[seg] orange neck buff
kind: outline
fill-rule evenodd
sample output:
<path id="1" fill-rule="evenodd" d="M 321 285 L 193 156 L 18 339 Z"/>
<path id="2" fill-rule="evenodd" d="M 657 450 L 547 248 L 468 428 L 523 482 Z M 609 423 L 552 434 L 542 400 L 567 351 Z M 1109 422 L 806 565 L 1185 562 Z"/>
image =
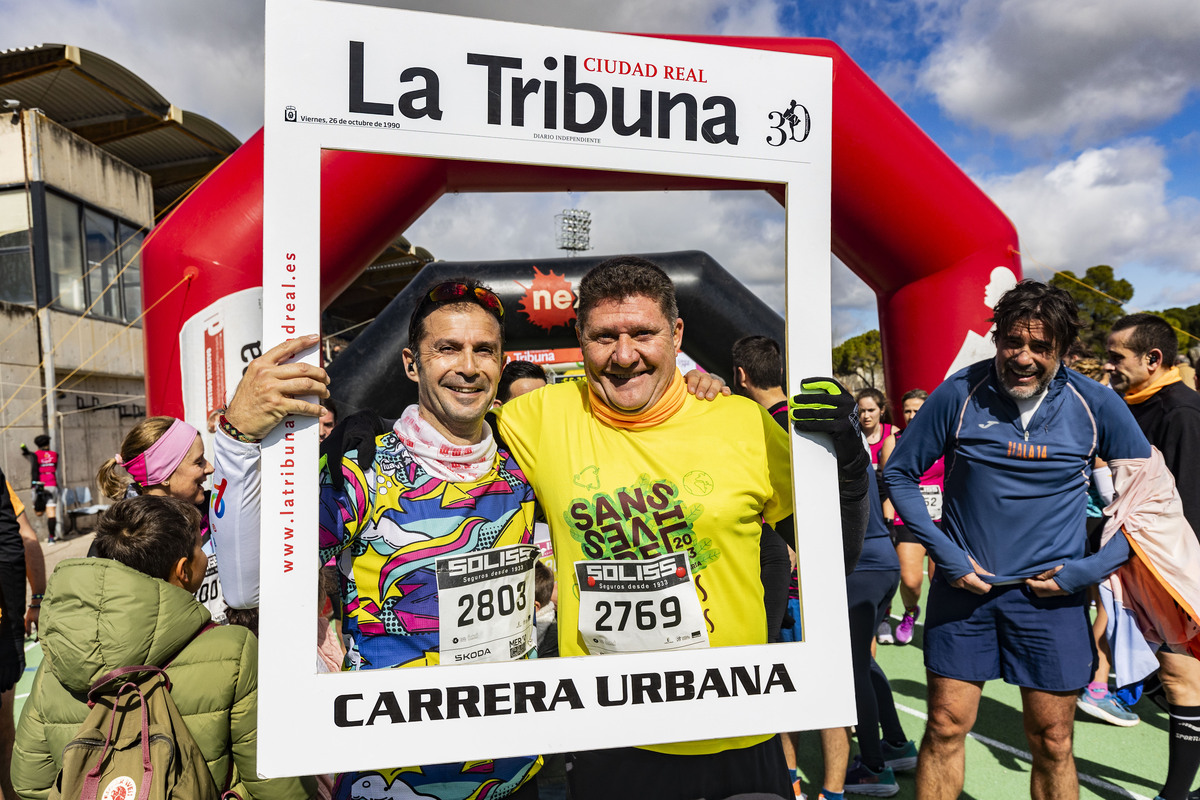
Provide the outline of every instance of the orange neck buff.
<path id="1" fill-rule="evenodd" d="M 1159 375 L 1156 379 L 1147 386 L 1135 392 L 1129 392 L 1125 394 L 1124 399 L 1129 404 L 1139 404 L 1149 399 L 1161 389 L 1168 385 L 1182 380 L 1178 367 L 1173 367 Z"/>
<path id="2" fill-rule="evenodd" d="M 662 396 L 651 408 L 636 413 L 624 413 L 610 407 L 589 387 L 588 396 L 593 415 L 601 421 L 613 427 L 630 430 L 638 430 L 655 426 L 667 420 L 682 408 L 688 395 L 683 377 L 676 368 L 672 381 Z"/>

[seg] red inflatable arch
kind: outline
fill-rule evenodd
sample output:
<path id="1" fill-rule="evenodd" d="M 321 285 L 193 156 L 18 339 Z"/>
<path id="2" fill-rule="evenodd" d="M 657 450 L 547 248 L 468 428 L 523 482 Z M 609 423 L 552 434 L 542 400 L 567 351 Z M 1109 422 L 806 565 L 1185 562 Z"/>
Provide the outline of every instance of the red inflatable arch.
<path id="1" fill-rule="evenodd" d="M 887 384 L 897 396 L 908 388 L 937 386 L 967 341 L 977 341 L 989 328 L 985 291 L 994 269 L 1003 267 L 1020 277 L 1016 231 L 1002 212 L 871 80 L 838 46 L 828 40 L 693 36 L 663 38 L 830 57 L 833 61 L 832 251 L 877 293 Z M 233 293 L 262 285 L 262 131 L 237 150 L 157 230 L 145 250 L 144 293 L 147 308 L 161 300 L 144 318 L 148 412 L 185 417 L 182 387 L 183 364 L 204 371 L 202 353 L 180 353 L 180 328 L 212 304 Z M 760 188 L 772 191 L 778 187 L 721 181 L 328 151 L 322 157 L 322 300 L 327 305 L 391 242 L 446 191 L 575 191 Z M 184 288 L 173 291 L 192 268 L 195 276 Z M 189 409 L 192 422 L 202 422 L 204 410 Z"/>

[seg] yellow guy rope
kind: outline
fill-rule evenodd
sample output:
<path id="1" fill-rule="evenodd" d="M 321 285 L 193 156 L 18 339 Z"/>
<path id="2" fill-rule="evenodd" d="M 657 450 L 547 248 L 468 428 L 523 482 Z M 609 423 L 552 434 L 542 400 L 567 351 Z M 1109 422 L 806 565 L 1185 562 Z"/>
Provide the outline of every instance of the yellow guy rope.
<path id="1" fill-rule="evenodd" d="M 1072 275 L 1060 270 L 1055 270 L 1047 265 L 1042 263 L 1031 257 L 1029 257 L 1019 251 L 1014 250 L 1015 253 L 1035 264 L 1051 272 L 1055 275 L 1060 276 L 1081 286 L 1115 303 L 1124 310 L 1124 302 L 1079 279 Z M 1200 337 L 1172 325 L 1171 327 L 1178 333 L 1180 333 L 1196 341 L 1200 341 Z"/>
<path id="2" fill-rule="evenodd" d="M 122 332 L 135 325 L 148 313 L 174 293 L 178 288 L 191 280 L 196 275 L 188 274 L 181 279 L 135 319 L 124 326 Z M 52 388 L 48 391 L 56 391 L 72 377 L 116 340 L 115 336 L 102 345 Z M 49 392 L 44 392 L 38 401 L 32 404 L 14 418 L 10 423 L 0 430 L 0 434 L 8 430 L 33 409 L 40 407 L 40 403 L 48 396 Z"/>
<path id="3" fill-rule="evenodd" d="M 186 191 L 166 205 L 164 205 L 162 210 L 156 213 L 155 220 L 174 211 L 176 207 L 191 195 L 204 181 L 208 180 L 210 175 L 217 171 L 215 166 L 201 179 L 195 182 Z M 106 255 L 87 271 L 82 274 L 79 278 L 81 282 L 98 269 L 102 263 L 113 257 L 116 253 L 136 236 L 147 228 L 143 225 L 135 230 L 123 240 L 122 240 Z M 100 301 L 100 297 L 103 297 L 121 275 L 127 269 L 130 264 L 125 264 L 116 274 L 104 289 L 80 316 L 78 320 L 67 331 L 62 337 L 63 338 L 70 336 L 72 331 L 83 321 L 83 314 L 88 313 L 91 309 L 96 307 L 96 303 Z M 13 329 L 12 331 L 8 332 L 8 336 L 0 339 L 0 348 L 4 348 L 4 344 L 33 321 L 37 319 L 36 314 Z M 138 259 L 146 245 L 149 245 L 150 241 L 158 231 L 157 227 L 150 229 L 142 241 L 142 246 L 138 247 L 137 251 L 130 260 L 131 264 Z M 55 295 L 51 301 L 47 303 L 46 308 L 53 306 L 56 301 L 57 303 L 62 295 L 61 290 L 60 293 Z M 34 374 L 43 367 L 39 362 L 37 366 L 34 370 Z M 8 403 L 5 403 L 0 409 L 1 412 L 7 407 Z M 54 354 L 54 348 L 49 352 Z M 29 383 L 28 378 L 24 383 Z M 219 163 L 216 167 L 220 167 Z"/>

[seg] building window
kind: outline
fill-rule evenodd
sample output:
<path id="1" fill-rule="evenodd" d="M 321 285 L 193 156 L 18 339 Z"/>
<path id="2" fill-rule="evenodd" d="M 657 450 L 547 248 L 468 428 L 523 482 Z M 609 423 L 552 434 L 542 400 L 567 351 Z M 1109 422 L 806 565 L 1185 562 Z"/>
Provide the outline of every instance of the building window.
<path id="1" fill-rule="evenodd" d="M 116 220 L 89 208 L 83 211 L 88 295 L 93 314 L 116 319 L 121 316 L 120 301 L 120 289 L 116 277 L 119 270 L 119 256 L 116 245 Z"/>
<path id="2" fill-rule="evenodd" d="M 83 313 L 90 305 L 92 315 L 132 322 L 141 314 L 140 248 L 144 239 L 144 232 L 103 212 L 47 191 L 46 209 L 51 289 L 55 307 Z"/>
<path id="3" fill-rule="evenodd" d="M 124 314 L 124 320 L 132 322 L 142 313 L 142 300 L 140 274 L 140 251 L 145 237 L 145 233 L 123 223 L 120 225 L 121 257 L 121 264 L 126 267 L 121 279 Z"/>
<path id="4" fill-rule="evenodd" d="M 32 305 L 34 301 L 32 263 L 30 256 L 30 226 L 27 194 L 23 190 L 0 192 L 0 300 L 12 303 Z"/>
<path id="5" fill-rule="evenodd" d="M 69 310 L 83 312 L 87 307 L 83 275 L 83 245 L 80 220 L 80 208 L 78 204 L 53 194 L 46 193 L 46 208 L 48 251 L 50 271 L 50 289 L 54 305 Z"/>

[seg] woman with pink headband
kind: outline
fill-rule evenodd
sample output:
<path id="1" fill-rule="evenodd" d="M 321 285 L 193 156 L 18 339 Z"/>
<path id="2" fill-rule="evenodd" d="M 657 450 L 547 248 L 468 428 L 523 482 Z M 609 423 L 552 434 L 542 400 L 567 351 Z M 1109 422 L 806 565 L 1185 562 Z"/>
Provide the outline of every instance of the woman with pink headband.
<path id="1" fill-rule="evenodd" d="M 124 439 L 120 453 L 104 463 L 96 476 L 103 492 L 114 500 L 125 498 L 132 487 L 134 493 L 174 497 L 199 505 L 205 501 L 204 483 L 213 469 L 204 456 L 203 442 L 198 431 L 189 424 L 173 417 L 159 416 L 148 418 L 134 427 Z M 123 468 L 129 477 L 119 475 L 118 468 Z"/>
<path id="2" fill-rule="evenodd" d="M 207 607 L 215 621 L 223 624 L 225 617 L 225 604 L 217 576 L 217 561 L 211 541 L 208 520 L 208 494 L 204 485 L 214 468 L 205 457 L 203 440 L 196 428 L 181 420 L 166 415 L 146 418 L 129 432 L 122 443 L 121 452 L 105 462 L 98 471 L 97 480 L 102 491 L 114 500 L 122 499 L 130 493 L 169 496 L 195 504 L 202 514 L 202 547 L 209 559 L 205 580 L 196 594 L 197 599 Z"/>

